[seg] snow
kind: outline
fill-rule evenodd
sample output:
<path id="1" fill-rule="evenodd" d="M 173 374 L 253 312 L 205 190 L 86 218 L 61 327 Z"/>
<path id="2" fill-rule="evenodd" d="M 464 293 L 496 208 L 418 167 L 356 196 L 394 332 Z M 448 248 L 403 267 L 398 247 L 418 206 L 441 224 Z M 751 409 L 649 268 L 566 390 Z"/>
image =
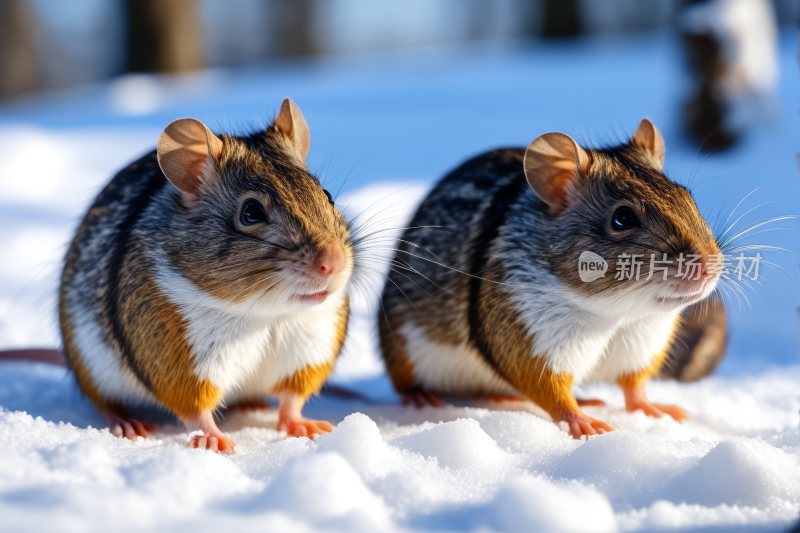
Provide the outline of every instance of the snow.
<path id="1" fill-rule="evenodd" d="M 0 504 L 0 514 L 13 531 L 50 529 L 85 531 L 145 529 L 155 531 L 191 528 L 200 532 L 224 526 L 243 530 L 352 531 L 432 530 L 465 531 L 630 531 L 708 526 L 748 526 L 748 531 L 779 531 L 800 514 L 800 368 L 741 378 L 718 377 L 696 384 L 652 383 L 653 397 L 687 406 L 695 418 L 684 423 L 625 413 L 617 389 L 599 383 L 582 392 L 609 399 L 607 407 L 587 408 L 587 412 L 617 425 L 617 432 L 576 442 L 529 404 L 510 404 L 507 412 L 478 402 L 417 410 L 392 403 L 343 400 L 324 395 L 307 406 L 307 415 L 339 422 L 333 432 L 317 439 L 287 438 L 275 430 L 276 412 L 225 412 L 222 427 L 238 443 L 237 454 L 229 457 L 183 448 L 188 434 L 161 414 L 162 425 L 155 437 L 134 443 L 110 435 L 92 406 L 76 392 L 73 378 L 60 368 L 43 364 L 0 362 Z M 723 404 L 762 406 L 765 417 L 719 416 L 713 429 L 706 409 Z"/>
<path id="2" fill-rule="evenodd" d="M 229 457 L 184 448 L 188 435 L 169 415 L 155 410 L 141 413 L 161 423 L 154 438 L 132 442 L 114 438 L 64 369 L 42 364 L 0 362 L 0 513 L 5 531 L 175 530 L 308 531 L 625 531 L 682 530 L 784 531 L 800 514 L 800 358 L 797 351 L 797 310 L 800 294 L 795 255 L 773 257 L 792 274 L 768 277 L 752 294 L 752 305 L 729 301 L 731 350 L 718 375 L 698 383 L 652 382 L 648 391 L 653 402 L 679 404 L 693 416 L 685 423 L 625 412 L 621 391 L 604 383 L 577 386 L 578 397 L 603 399 L 608 406 L 585 408 L 588 414 L 611 423 L 618 431 L 584 441 L 573 441 L 532 404 L 457 402 L 440 409 L 402 407 L 382 370 L 375 331 L 379 275 L 355 291 L 351 331 L 333 381 L 363 395 L 361 400 L 325 395 L 311 400 L 304 414 L 338 423 L 334 431 L 314 441 L 277 433 L 275 411 L 224 412 L 221 426 L 237 444 L 237 454 Z M 82 89 L 21 100 L 0 109 L 0 348 L 59 346 L 53 302 L 59 266 L 74 228 L 94 195 L 115 170 L 152 147 L 165 123 L 184 115 L 232 129 L 266 120 L 287 93 L 299 103 L 312 129 L 312 166 L 348 213 L 371 229 L 400 228 L 437 178 L 468 156 L 499 145 L 524 145 L 541 132 L 558 129 L 598 143 L 629 132 L 643 115 L 650 116 L 666 136 L 668 173 L 685 182 L 692 180 L 703 213 L 728 212 L 753 188 L 777 180 L 744 209 L 775 199 L 755 219 L 795 211 L 800 187 L 793 158 L 800 128 L 796 115 L 797 78 L 793 35 L 780 40 L 778 95 L 783 113 L 759 125 L 734 149 L 695 163 L 696 148 L 682 139 L 677 105 L 686 85 L 676 40 L 658 35 L 551 45 L 434 50 L 286 64 L 240 71 L 211 71 L 185 78 L 129 77 Z M 774 232 L 765 243 L 796 249 L 797 232 Z M 374 253 L 389 255 L 388 242 Z"/>

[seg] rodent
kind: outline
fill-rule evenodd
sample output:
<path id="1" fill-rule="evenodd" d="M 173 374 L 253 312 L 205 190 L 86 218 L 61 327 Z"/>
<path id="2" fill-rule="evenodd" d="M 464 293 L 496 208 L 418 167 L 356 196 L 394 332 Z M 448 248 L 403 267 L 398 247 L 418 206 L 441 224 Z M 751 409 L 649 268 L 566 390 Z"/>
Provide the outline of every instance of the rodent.
<path id="1" fill-rule="evenodd" d="M 573 384 L 590 378 L 617 381 L 624 391 L 628 411 L 639 409 L 652 416 L 670 415 L 679 420 L 689 416 L 680 408 L 649 403 L 643 385 L 660 370 L 669 345 L 680 324 L 681 309 L 706 297 L 714 290 L 718 277 L 709 261 L 720 252 L 712 232 L 698 210 L 689 190 L 663 175 L 665 149 L 662 136 L 649 119 L 642 120 L 634 136 L 620 145 L 601 149 L 583 148 L 563 132 L 540 135 L 525 149 L 500 149 L 473 158 L 445 176 L 425 199 L 402 236 L 383 294 L 384 315 L 379 315 L 381 352 L 396 390 L 406 396 L 436 403 L 439 394 L 475 397 L 523 397 L 541 406 L 557 422 L 565 422 L 573 438 L 610 431 L 612 426 L 584 414 L 570 391 Z M 664 253 L 675 259 L 697 253 L 696 279 L 677 278 L 678 261 L 669 266 L 666 281 L 661 271 L 647 281 L 645 275 L 651 253 L 660 261 Z M 608 261 L 608 273 L 590 283 L 579 278 L 579 258 L 583 251 L 591 251 Z M 640 280 L 615 279 L 619 254 L 642 254 L 645 262 Z"/>
<path id="2" fill-rule="evenodd" d="M 348 285 L 355 263 L 345 217 L 305 164 L 311 143 L 308 126 L 299 108 L 287 97 L 273 123 L 249 136 L 216 135 L 196 119 L 179 119 L 169 124 L 160 136 L 157 149 L 120 171 L 98 196 L 76 233 L 65 260 L 59 291 L 59 316 L 65 356 L 83 392 L 105 416 L 115 435 L 135 439 L 148 434 L 152 427 L 129 417 L 125 408 L 136 403 L 154 403 L 171 411 L 194 433 L 187 445 L 232 453 L 235 444 L 218 429 L 212 413 L 221 405 L 279 396 L 279 428 L 299 437 L 331 431 L 331 423 L 304 419 L 300 413 L 306 399 L 323 385 L 341 351 L 349 319 Z"/>

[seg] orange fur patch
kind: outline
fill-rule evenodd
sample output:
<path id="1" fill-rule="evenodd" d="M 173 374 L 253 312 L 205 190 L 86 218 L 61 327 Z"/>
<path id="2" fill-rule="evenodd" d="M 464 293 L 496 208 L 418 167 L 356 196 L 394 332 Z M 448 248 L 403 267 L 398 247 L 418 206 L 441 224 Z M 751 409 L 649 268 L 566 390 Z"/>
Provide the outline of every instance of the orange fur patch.
<path id="1" fill-rule="evenodd" d="M 665 350 L 654 356 L 650 366 L 636 372 L 628 373 L 621 375 L 617 380 L 620 387 L 624 389 L 631 389 L 642 385 L 658 374 L 660 370 L 667 358 L 667 351 Z"/>
<path id="2" fill-rule="evenodd" d="M 386 362 L 387 370 L 393 382 L 395 389 L 399 392 L 409 391 L 415 387 L 416 378 L 414 365 L 406 353 L 404 340 L 398 336 L 398 338 L 393 340 L 392 346 L 384 351 Z"/>
<path id="3" fill-rule="evenodd" d="M 335 360 L 331 360 L 330 362 L 319 365 L 310 365 L 302 369 L 290 376 L 284 379 L 272 389 L 272 393 L 277 394 L 284 392 L 291 392 L 305 399 L 312 395 L 320 389 L 330 373 L 333 369 Z"/>
<path id="4" fill-rule="evenodd" d="M 176 307 L 168 301 L 152 279 L 148 279 L 139 289 L 139 303 L 132 299 L 123 313 L 138 313 L 138 320 L 131 319 L 127 322 L 138 326 L 135 331 L 130 332 L 134 355 L 140 368 L 144 370 L 151 384 L 152 391 L 158 400 L 182 419 L 195 417 L 203 412 L 213 410 L 221 399 L 222 394 L 218 387 L 207 380 L 201 380 L 194 374 L 194 364 L 190 348 L 187 341 L 186 327 L 182 316 Z M 148 309 L 141 309 L 142 304 Z"/>
<path id="5" fill-rule="evenodd" d="M 485 282 L 481 287 L 482 293 L 480 303 L 482 314 L 481 334 L 485 343 L 485 348 L 491 352 L 501 375 L 519 392 L 548 412 L 556 421 L 564 418 L 569 414 L 579 412 L 579 407 L 571 391 L 574 379 L 570 373 L 554 373 L 548 366 L 546 356 L 534 355 L 533 340 L 520 320 L 519 313 L 508 305 L 508 296 L 502 288 Z M 495 269 L 495 261 L 491 261 L 485 275 L 489 279 L 498 279 L 502 277 Z"/>
<path id="6" fill-rule="evenodd" d="M 518 361 L 514 364 L 507 360 L 504 372 L 516 389 L 545 410 L 556 420 L 562 419 L 566 414 L 578 412 L 579 407 L 571 391 L 574 379 L 572 375 L 565 373 L 555 373 L 550 370 L 544 357 L 528 357 Z"/>

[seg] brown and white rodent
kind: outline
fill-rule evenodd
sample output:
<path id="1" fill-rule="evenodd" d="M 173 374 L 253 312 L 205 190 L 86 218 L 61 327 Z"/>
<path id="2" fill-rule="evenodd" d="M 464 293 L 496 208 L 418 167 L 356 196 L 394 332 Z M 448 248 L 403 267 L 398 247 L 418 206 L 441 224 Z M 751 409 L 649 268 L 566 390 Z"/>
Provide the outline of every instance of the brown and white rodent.
<path id="1" fill-rule="evenodd" d="M 547 133 L 534 140 L 526 149 L 496 150 L 471 159 L 446 176 L 424 200 L 403 235 L 383 295 L 383 313 L 379 317 L 382 354 L 396 389 L 405 396 L 437 402 L 437 395 L 504 397 L 508 395 L 530 399 L 548 412 L 555 422 L 565 422 L 574 437 L 610 431 L 610 425 L 583 414 L 571 391 L 573 384 L 589 379 L 615 380 L 623 388 L 628 411 L 639 409 L 652 416 L 670 415 L 679 420 L 689 416 L 677 407 L 650 404 L 643 385 L 660 370 L 684 308 L 710 295 L 718 282 L 708 257 L 721 253 L 689 190 L 663 175 L 665 152 L 662 136 L 648 119 L 643 119 L 632 139 L 620 145 L 602 149 L 583 148 L 564 133 Z M 588 250 L 608 261 L 608 274 L 586 283 L 579 277 L 579 256 Z M 639 254 L 644 263 L 640 280 L 614 279 L 620 254 Z M 691 280 L 675 276 L 680 254 L 701 256 Z M 661 272 L 646 280 L 651 254 L 660 262 L 665 254 L 672 260 L 666 281 Z"/>
<path id="2" fill-rule="evenodd" d="M 106 417 L 115 435 L 135 439 L 153 428 L 127 416 L 126 407 L 143 402 L 160 405 L 177 415 L 191 432 L 190 446 L 229 452 L 235 444 L 217 428 L 212 412 L 225 403 L 263 401 L 268 394 L 280 397 L 278 428 L 298 437 L 331 431 L 330 423 L 304 419 L 300 413 L 306 399 L 320 388 L 334 366 L 345 337 L 349 315 L 348 285 L 355 261 L 344 216 L 305 165 L 310 143 L 309 129 L 298 107 L 287 98 L 273 124 L 246 137 L 213 134 L 200 120 L 182 119 L 169 123 L 158 141 L 158 148 L 121 171 L 98 196 L 83 221 L 69 249 L 60 284 L 59 312 L 64 352 L 82 390 Z"/>

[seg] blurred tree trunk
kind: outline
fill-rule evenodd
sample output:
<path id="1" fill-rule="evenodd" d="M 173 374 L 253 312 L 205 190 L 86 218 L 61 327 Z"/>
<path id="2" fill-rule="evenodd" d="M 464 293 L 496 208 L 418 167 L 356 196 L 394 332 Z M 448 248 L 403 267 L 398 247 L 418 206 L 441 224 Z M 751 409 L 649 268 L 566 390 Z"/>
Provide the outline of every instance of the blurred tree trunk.
<path id="1" fill-rule="evenodd" d="M 4 98 L 18 94 L 35 90 L 38 85 L 37 58 L 37 51 L 34 19 L 26 0 L 0 0 L 0 98 Z"/>
<path id="2" fill-rule="evenodd" d="M 156 72 L 175 73 L 201 69 L 205 63 L 202 22 L 197 0 L 127 0 L 128 32 L 127 72 Z"/>
<path id="3" fill-rule="evenodd" d="M 544 37 L 568 37 L 578 35 L 581 31 L 581 24 L 578 0 L 544 0 L 544 26 L 542 32 Z"/>
<path id="4" fill-rule="evenodd" d="M 277 55 L 282 56 L 307 56 L 317 54 L 319 51 L 314 38 L 314 22 L 315 0 L 275 0 L 274 5 L 274 21 L 273 25 L 277 42 Z"/>
<path id="5" fill-rule="evenodd" d="M 689 33 L 684 28 L 681 32 L 688 69 L 695 84 L 692 95 L 685 100 L 683 111 L 685 126 L 695 142 L 700 144 L 700 150 L 704 153 L 709 153 L 731 145 L 736 142 L 739 136 L 736 132 L 726 129 L 725 124 L 726 118 L 730 113 L 730 107 L 720 95 L 719 84 L 726 74 L 727 66 L 722 44 L 716 36 L 711 33 Z M 707 2 L 707 0 L 684 0 L 683 9 Z"/>

